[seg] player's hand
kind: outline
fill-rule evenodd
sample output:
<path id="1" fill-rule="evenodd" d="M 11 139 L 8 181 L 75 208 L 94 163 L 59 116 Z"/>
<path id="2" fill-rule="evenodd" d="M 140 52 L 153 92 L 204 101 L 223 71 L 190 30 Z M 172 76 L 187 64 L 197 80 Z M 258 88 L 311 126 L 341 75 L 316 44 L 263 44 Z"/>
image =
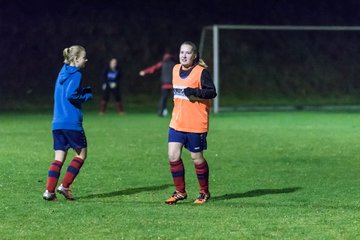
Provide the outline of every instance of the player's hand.
<path id="1" fill-rule="evenodd" d="M 89 86 L 83 88 L 83 93 L 92 93 L 92 88 Z"/>
<path id="2" fill-rule="evenodd" d="M 91 93 L 86 93 L 87 99 L 89 100 L 93 99 L 93 94 Z"/>
<path id="3" fill-rule="evenodd" d="M 195 96 L 197 92 L 197 89 L 195 88 L 188 88 L 190 87 L 184 89 L 184 93 L 187 97 L 188 96 L 194 95 Z"/>
<path id="4" fill-rule="evenodd" d="M 102 90 L 105 91 L 107 87 L 107 85 L 108 84 L 104 83 L 102 85 Z"/>

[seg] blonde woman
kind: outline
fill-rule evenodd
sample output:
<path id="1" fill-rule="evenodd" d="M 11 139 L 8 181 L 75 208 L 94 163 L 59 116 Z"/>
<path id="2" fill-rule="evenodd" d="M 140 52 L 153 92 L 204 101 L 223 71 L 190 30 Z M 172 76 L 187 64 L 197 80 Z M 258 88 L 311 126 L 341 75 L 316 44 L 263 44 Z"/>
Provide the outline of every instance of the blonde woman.
<path id="1" fill-rule="evenodd" d="M 85 67 L 87 61 L 85 48 L 79 45 L 75 45 L 63 50 L 64 64 L 59 73 L 56 81 L 54 97 L 54 112 L 52 124 L 52 129 L 54 144 L 55 156 L 55 160 L 51 163 L 47 179 L 46 190 L 43 195 L 44 200 L 52 201 L 56 199 L 55 189 L 57 185 L 61 169 L 65 160 L 69 148 L 75 149 L 75 155 L 73 159 L 70 163 L 61 184 L 57 189 L 57 192 L 63 195 L 66 199 L 70 200 L 74 199 L 69 186 L 72 184 L 87 156 L 87 141 L 82 124 L 83 118 L 81 109 L 83 104 L 92 98 L 91 88 L 82 88 L 82 76 L 80 69 Z"/>
<path id="2" fill-rule="evenodd" d="M 203 154 L 203 150 L 207 149 L 206 139 L 209 126 L 209 117 L 210 99 L 215 98 L 217 95 L 215 87 L 208 71 L 206 70 L 207 66 L 200 58 L 196 45 L 191 42 L 185 42 L 181 44 L 179 56 L 180 64 L 175 65 L 173 69 L 172 80 L 174 92 L 174 106 L 171 119 L 168 138 L 168 156 L 170 163 L 170 167 L 175 187 L 175 191 L 172 196 L 164 202 L 168 204 L 175 204 L 179 201 L 187 198 L 187 194 L 185 190 L 185 169 L 181 158 L 181 154 L 183 147 L 189 150 L 194 163 L 200 188 L 200 192 L 194 204 L 203 204 L 210 198 L 209 185 L 209 168 Z"/>

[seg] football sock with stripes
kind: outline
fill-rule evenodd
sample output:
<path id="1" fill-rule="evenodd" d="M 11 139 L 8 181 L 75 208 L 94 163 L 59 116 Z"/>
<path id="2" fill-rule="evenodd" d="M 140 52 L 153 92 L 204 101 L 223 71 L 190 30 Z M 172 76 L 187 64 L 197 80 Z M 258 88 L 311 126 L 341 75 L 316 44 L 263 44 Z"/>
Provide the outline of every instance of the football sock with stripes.
<path id="1" fill-rule="evenodd" d="M 200 192 L 204 193 L 208 193 L 209 192 L 208 187 L 209 183 L 208 178 L 209 180 L 209 168 L 207 163 L 205 159 L 204 162 L 200 164 L 195 164 L 195 167 L 198 180 L 200 187 Z"/>
<path id="2" fill-rule="evenodd" d="M 48 173 L 47 183 L 46 186 L 46 190 L 51 193 L 54 193 L 58 180 L 60 176 L 61 169 L 63 165 L 64 164 L 60 161 L 54 160 L 51 164 Z"/>
<path id="3" fill-rule="evenodd" d="M 181 192 L 185 192 L 185 171 L 183 163 L 181 159 L 178 160 L 174 162 L 170 162 L 170 168 L 174 183 L 176 190 L 177 191 Z"/>
<path id="4" fill-rule="evenodd" d="M 63 187 L 68 188 L 73 182 L 80 170 L 84 162 L 81 158 L 75 157 L 68 166 L 67 171 L 62 182 Z"/>

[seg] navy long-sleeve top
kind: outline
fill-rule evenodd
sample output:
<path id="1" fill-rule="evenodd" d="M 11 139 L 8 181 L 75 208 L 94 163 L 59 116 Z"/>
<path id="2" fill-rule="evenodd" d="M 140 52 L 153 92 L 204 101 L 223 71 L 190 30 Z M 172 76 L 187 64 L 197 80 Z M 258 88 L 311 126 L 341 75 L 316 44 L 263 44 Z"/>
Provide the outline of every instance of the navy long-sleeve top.
<path id="1" fill-rule="evenodd" d="M 201 89 L 197 89 L 196 93 L 194 96 L 205 99 L 211 99 L 216 97 L 217 95 L 215 86 L 208 70 L 204 69 L 202 72 L 201 77 Z M 191 72 L 193 68 L 191 68 L 187 70 L 183 70 L 181 66 L 180 71 L 180 77 L 182 78 L 186 78 Z"/>

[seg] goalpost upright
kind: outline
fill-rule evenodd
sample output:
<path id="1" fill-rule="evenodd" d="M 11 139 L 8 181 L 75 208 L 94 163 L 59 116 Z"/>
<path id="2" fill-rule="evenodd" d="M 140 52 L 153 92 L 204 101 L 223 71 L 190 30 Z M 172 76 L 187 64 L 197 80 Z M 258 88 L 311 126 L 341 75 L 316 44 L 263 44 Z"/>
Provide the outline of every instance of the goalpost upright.
<path id="1" fill-rule="evenodd" d="M 282 26 L 278 25 L 215 25 L 211 26 L 207 26 L 203 27 L 200 40 L 199 51 L 201 57 L 203 55 L 204 45 L 206 33 L 207 30 L 213 30 L 213 74 L 214 84 L 217 90 L 217 96 L 214 100 L 214 107 L 213 109 L 214 113 L 219 113 L 220 83 L 220 79 L 219 75 L 220 71 L 219 67 L 220 59 L 220 54 L 219 50 L 220 42 L 220 30 L 264 30 L 287 31 L 360 31 L 360 26 L 300 26 L 286 25 Z"/>

